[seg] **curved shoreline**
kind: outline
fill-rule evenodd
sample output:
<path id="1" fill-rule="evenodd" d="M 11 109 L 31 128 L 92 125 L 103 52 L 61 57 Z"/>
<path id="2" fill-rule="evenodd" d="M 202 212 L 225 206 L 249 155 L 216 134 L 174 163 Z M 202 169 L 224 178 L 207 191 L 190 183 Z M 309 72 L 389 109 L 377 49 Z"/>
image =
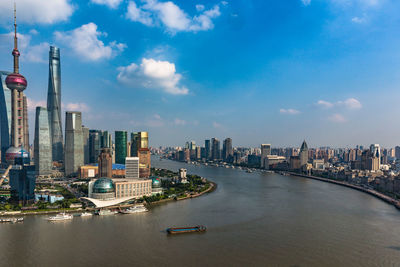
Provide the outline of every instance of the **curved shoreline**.
<path id="1" fill-rule="evenodd" d="M 350 188 L 366 193 L 375 197 L 387 203 L 392 205 L 396 208 L 400 210 L 400 201 L 376 191 L 371 189 L 369 189 L 356 185 L 341 181 L 338 181 L 330 179 L 319 177 L 308 175 L 299 174 L 297 173 L 287 172 L 287 174 L 304 178 L 307 178 L 320 181 L 326 182 L 338 185 Z"/>
<path id="2" fill-rule="evenodd" d="M 217 184 L 211 181 L 208 181 L 211 185 L 208 189 L 195 195 L 185 196 L 187 197 L 177 198 L 176 200 L 172 198 L 160 200 L 158 201 L 147 203 L 147 205 L 152 206 L 150 205 L 156 204 L 160 204 L 173 201 L 178 201 L 195 198 L 199 197 L 207 193 L 211 193 L 212 192 L 217 188 Z"/>

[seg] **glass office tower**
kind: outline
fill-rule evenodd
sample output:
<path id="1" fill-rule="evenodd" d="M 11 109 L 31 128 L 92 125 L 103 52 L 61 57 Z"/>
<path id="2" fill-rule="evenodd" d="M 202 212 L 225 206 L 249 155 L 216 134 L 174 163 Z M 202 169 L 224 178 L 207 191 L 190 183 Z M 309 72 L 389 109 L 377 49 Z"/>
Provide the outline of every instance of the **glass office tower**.
<path id="1" fill-rule="evenodd" d="M 47 175 L 51 173 L 52 169 L 52 157 L 51 150 L 50 135 L 49 118 L 47 108 L 43 107 L 36 107 L 35 127 L 34 146 L 34 158 L 36 174 L 39 175 Z"/>
<path id="2" fill-rule="evenodd" d="M 76 174 L 78 172 L 78 168 L 84 164 L 84 148 L 82 130 L 82 117 L 81 112 L 67 111 L 65 121 L 65 158 L 64 162 L 65 168 L 65 174 L 67 176 Z"/>
<path id="3" fill-rule="evenodd" d="M 125 160 L 127 155 L 127 131 L 115 131 L 115 162 L 118 164 L 125 164 Z"/>
<path id="4" fill-rule="evenodd" d="M 47 109 L 49 113 L 50 128 L 52 149 L 52 155 L 53 161 L 61 161 L 64 159 L 63 150 L 63 135 L 62 131 L 61 108 L 61 79 L 60 56 L 60 49 L 52 46 L 51 45 L 49 55 L 49 79 L 48 88 Z"/>

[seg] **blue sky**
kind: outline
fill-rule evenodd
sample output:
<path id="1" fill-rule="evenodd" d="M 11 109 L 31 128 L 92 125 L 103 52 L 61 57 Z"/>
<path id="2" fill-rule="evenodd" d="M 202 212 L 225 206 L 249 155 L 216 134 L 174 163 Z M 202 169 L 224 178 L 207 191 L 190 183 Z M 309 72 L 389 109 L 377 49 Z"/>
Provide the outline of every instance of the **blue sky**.
<path id="1" fill-rule="evenodd" d="M 271 143 L 275 146 L 298 146 L 305 138 L 311 146 L 352 146 L 359 144 L 379 143 L 387 147 L 400 144 L 399 102 L 400 68 L 400 2 L 388 0 L 240 0 L 235 1 L 149 0 L 51 0 L 17 0 L 21 58 L 21 73 L 25 75 L 29 83 L 26 93 L 30 101 L 30 127 L 33 131 L 34 106 L 45 104 L 48 74 L 47 60 L 49 45 L 61 47 L 62 65 L 62 100 L 65 110 L 82 110 L 84 124 L 91 128 L 109 130 L 150 131 L 151 145 L 181 145 L 187 140 L 195 140 L 199 143 L 210 137 L 232 137 L 236 146 L 257 146 L 261 143 Z M 12 1 L 0 1 L 0 70 L 12 70 Z"/>

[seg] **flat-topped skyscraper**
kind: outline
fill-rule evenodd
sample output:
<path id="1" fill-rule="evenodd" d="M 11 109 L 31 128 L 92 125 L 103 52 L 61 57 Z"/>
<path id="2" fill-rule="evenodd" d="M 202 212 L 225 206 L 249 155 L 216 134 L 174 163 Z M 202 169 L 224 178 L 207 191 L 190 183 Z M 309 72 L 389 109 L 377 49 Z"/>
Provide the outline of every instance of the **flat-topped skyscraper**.
<path id="1" fill-rule="evenodd" d="M 49 113 L 50 128 L 50 132 L 52 148 L 52 157 L 53 161 L 62 161 L 64 158 L 63 152 L 64 148 L 63 143 L 62 122 L 61 117 L 61 77 L 60 56 L 60 52 L 59 48 L 51 46 L 49 54 L 49 79 L 48 88 L 47 109 Z"/>

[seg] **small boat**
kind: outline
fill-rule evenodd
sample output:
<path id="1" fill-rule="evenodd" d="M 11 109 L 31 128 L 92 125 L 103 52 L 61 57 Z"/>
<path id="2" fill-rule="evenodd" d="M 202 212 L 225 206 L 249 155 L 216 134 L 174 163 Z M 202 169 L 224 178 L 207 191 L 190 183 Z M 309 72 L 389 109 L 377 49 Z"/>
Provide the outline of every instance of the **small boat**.
<path id="1" fill-rule="evenodd" d="M 80 217 L 86 217 L 91 216 L 94 214 L 87 212 L 85 212 L 81 214 L 80 213 Z"/>
<path id="2" fill-rule="evenodd" d="M 191 227 L 175 228 L 170 228 L 166 229 L 167 233 L 170 234 L 177 234 L 186 233 L 201 232 L 205 232 L 207 230 L 205 226 L 200 225 L 198 226 Z"/>
<path id="3" fill-rule="evenodd" d="M 47 219 L 50 221 L 61 221 L 73 219 L 73 215 L 69 214 L 67 214 L 64 212 L 65 213 L 60 213 L 55 216 L 52 216 Z"/>
<path id="4" fill-rule="evenodd" d="M 136 213 L 147 212 L 148 210 L 145 206 L 141 205 L 139 206 L 134 206 L 129 208 L 125 210 L 120 211 L 121 213 L 126 214 L 131 214 Z"/>
<path id="5" fill-rule="evenodd" d="M 100 210 L 96 212 L 96 215 L 102 215 L 100 216 L 109 215 L 115 215 L 115 214 L 119 212 L 117 211 L 113 211 L 106 209 L 102 210 Z"/>
<path id="6" fill-rule="evenodd" d="M 12 223 L 23 222 L 24 220 L 25 219 L 21 217 L 19 218 L 4 218 L 0 219 L 0 222 L 3 223 Z"/>

